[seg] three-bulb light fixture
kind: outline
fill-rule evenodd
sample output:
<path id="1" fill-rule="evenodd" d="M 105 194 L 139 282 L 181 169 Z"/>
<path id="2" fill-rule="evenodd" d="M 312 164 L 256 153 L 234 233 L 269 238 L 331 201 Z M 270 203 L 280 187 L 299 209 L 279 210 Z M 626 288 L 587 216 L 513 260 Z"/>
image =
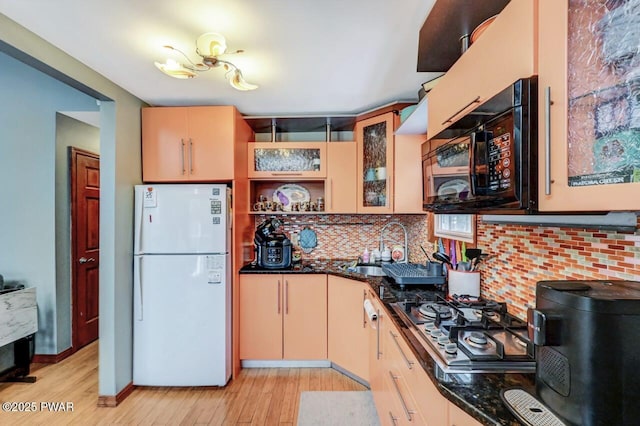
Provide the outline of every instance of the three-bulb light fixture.
<path id="1" fill-rule="evenodd" d="M 179 53 L 187 62 L 179 62 L 173 59 L 169 58 L 163 63 L 155 62 L 155 66 L 164 73 L 172 77 L 182 79 L 187 79 L 196 77 L 197 73 L 207 71 L 212 68 L 221 67 L 225 70 L 225 75 L 231 86 L 238 90 L 244 91 L 257 89 L 258 86 L 247 82 L 244 78 L 241 71 L 235 65 L 228 61 L 218 58 L 225 53 L 227 48 L 225 37 L 217 33 L 210 32 L 201 35 L 196 42 L 196 52 L 202 59 L 202 63 L 195 63 L 182 51 L 172 46 L 163 46 L 166 48 Z M 231 53 L 243 53 L 242 49 Z"/>

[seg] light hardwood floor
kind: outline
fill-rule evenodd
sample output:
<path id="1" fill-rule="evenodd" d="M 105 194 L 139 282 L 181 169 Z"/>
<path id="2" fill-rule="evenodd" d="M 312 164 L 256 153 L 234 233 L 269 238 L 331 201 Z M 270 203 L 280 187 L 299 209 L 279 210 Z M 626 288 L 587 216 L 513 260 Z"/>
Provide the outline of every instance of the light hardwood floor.
<path id="1" fill-rule="evenodd" d="M 316 368 L 246 369 L 224 388 L 171 388 L 149 387 L 138 388 L 116 408 L 97 407 L 98 385 L 98 342 L 82 349 L 72 356 L 55 365 L 34 365 L 31 373 L 38 378 L 34 384 L 20 383 L 0 383 L 0 402 L 36 402 L 37 412 L 0 412 L 0 425 L 20 425 L 41 424 L 52 425 L 161 424 L 174 425 L 211 424 L 220 425 L 224 424 L 295 425 L 301 392 L 317 390 L 352 391 L 366 390 L 365 387 L 336 371 L 328 368 Z M 48 412 L 41 408 L 41 402 L 73 402 L 73 412 Z"/>

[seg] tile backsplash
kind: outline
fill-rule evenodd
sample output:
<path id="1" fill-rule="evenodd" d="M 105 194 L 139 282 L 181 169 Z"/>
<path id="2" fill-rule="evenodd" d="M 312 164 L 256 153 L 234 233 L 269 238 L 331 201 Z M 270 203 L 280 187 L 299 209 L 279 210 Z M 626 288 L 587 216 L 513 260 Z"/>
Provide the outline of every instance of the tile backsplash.
<path id="1" fill-rule="evenodd" d="M 290 236 L 308 227 L 316 232 L 317 238 L 317 246 L 309 253 L 302 253 L 302 260 L 351 259 L 357 259 L 367 247 L 369 251 L 379 247 L 381 229 L 390 222 L 397 221 L 403 224 L 407 229 L 409 243 L 409 260 L 413 262 L 419 262 L 422 254 L 419 244 L 427 239 L 427 226 L 426 215 L 282 215 L 277 216 L 283 223 L 284 232 Z M 390 246 L 404 243 L 404 236 L 401 227 L 392 225 L 385 230 L 385 244 Z M 258 215 L 254 217 L 256 227 L 270 216 L 263 215 Z"/>
<path id="2" fill-rule="evenodd" d="M 526 308 L 535 306 L 535 288 L 538 281 L 551 280 L 624 279 L 640 281 L 640 218 L 635 232 L 604 231 L 595 229 L 483 223 L 480 219 L 477 228 L 477 246 L 492 256 L 481 267 L 481 292 L 485 297 L 509 303 L 509 312 L 521 318 L 526 318 Z"/>
<path id="3" fill-rule="evenodd" d="M 545 280 L 624 279 L 640 281 L 640 229 L 634 232 L 606 231 L 596 229 L 484 223 L 479 218 L 477 228 L 477 246 L 490 256 L 480 268 L 482 278 L 481 290 L 484 297 L 508 303 L 510 313 L 524 319 L 527 308 L 535 306 L 535 286 L 538 281 Z M 280 215 L 286 233 L 290 235 L 299 232 L 307 226 L 316 231 L 318 244 L 310 253 L 302 253 L 302 258 L 309 261 L 341 258 L 346 259 L 356 259 L 366 247 L 370 250 L 378 247 L 381 229 L 391 221 L 398 221 L 407 227 L 409 239 L 409 261 L 421 264 L 426 259 L 421 249 L 421 245 L 431 254 L 434 250 L 434 245 L 428 241 L 428 224 L 426 215 Z M 385 244 L 402 244 L 403 238 L 401 227 L 391 225 L 385 233 Z M 258 215 L 254 217 L 256 226 L 270 216 Z"/>

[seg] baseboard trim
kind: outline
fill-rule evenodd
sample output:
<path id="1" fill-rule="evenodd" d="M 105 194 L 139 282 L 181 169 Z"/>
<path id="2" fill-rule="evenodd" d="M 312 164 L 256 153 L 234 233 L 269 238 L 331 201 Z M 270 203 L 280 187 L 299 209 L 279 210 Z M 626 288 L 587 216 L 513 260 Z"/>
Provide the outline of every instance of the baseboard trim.
<path id="1" fill-rule="evenodd" d="M 98 400 L 97 405 L 99 407 L 115 407 L 130 395 L 133 391 L 135 387 L 131 381 L 115 396 L 106 396 L 102 395 L 98 396 Z"/>
<path id="2" fill-rule="evenodd" d="M 370 389 L 370 385 L 369 382 L 356 375 L 336 364 L 332 362 L 330 367 L 357 382 Z"/>
<path id="3" fill-rule="evenodd" d="M 74 353 L 73 347 L 71 347 L 58 354 L 46 355 L 48 354 L 34 354 L 33 356 L 32 363 L 55 364 L 60 362 Z"/>
<path id="4" fill-rule="evenodd" d="M 243 368 L 326 368 L 331 367 L 331 362 L 328 360 L 242 360 L 241 364 Z"/>

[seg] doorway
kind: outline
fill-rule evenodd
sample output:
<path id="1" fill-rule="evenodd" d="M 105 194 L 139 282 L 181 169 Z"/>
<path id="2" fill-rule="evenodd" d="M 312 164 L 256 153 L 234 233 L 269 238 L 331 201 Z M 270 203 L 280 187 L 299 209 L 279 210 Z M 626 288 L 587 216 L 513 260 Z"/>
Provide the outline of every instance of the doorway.
<path id="1" fill-rule="evenodd" d="M 99 223 L 100 197 L 100 162 L 99 155 L 91 152 L 71 147 L 70 152 L 71 198 L 71 246 L 72 292 L 72 347 L 74 352 L 97 339 L 99 330 Z"/>

